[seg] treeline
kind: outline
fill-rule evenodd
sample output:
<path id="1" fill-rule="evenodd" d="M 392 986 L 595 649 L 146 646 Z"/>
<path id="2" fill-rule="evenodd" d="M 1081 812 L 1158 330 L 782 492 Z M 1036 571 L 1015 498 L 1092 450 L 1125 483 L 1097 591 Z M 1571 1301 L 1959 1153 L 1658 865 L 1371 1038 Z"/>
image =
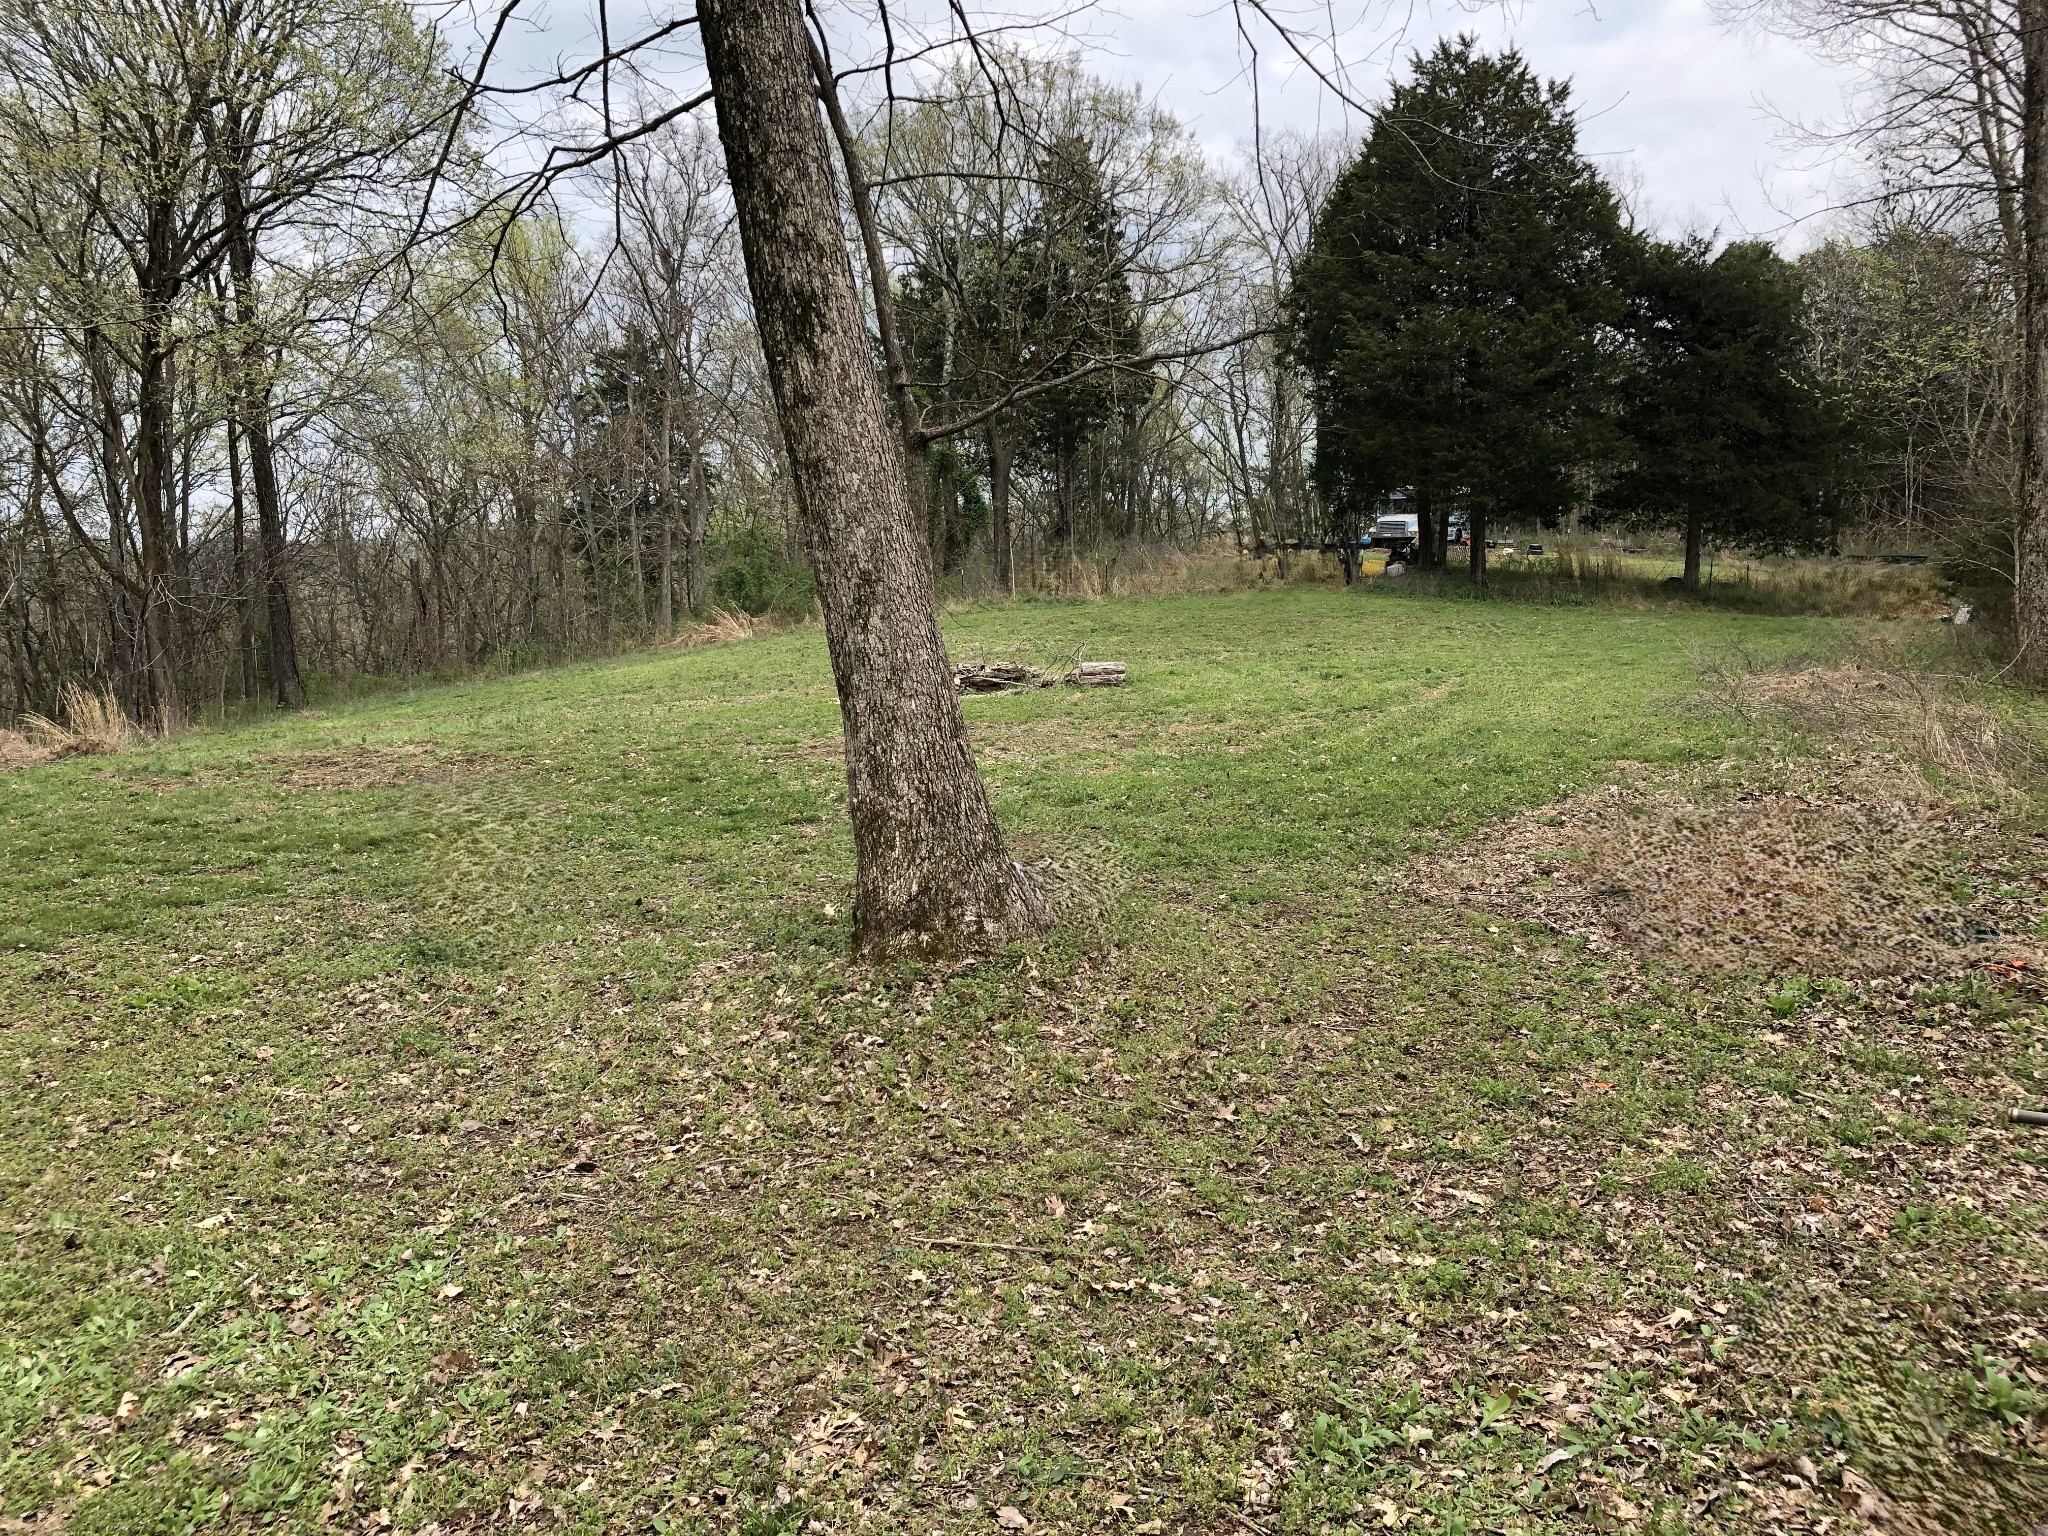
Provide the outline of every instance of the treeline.
<path id="1" fill-rule="evenodd" d="M 1395 491 L 1421 514 L 1423 564 L 1444 562 L 1451 519 L 1471 527 L 1474 578 L 1484 579 L 1484 529 L 1502 523 L 1670 533 L 1682 543 L 1685 582 L 1697 586 L 1708 547 L 1766 553 L 1896 549 L 1934 554 L 1953 583 L 1999 621 L 2043 606 L 2045 573 L 2030 564 L 2025 427 L 2042 406 L 2025 388 L 2022 33 L 2020 9 L 2006 2 L 1964 8 L 1909 0 L 1757 0 L 1750 19 L 1795 33 L 1862 71 L 1856 115 L 1827 131 L 1832 147 L 1864 150 L 1868 170 L 1834 236 L 1790 261 L 1763 242 L 1655 238 L 1579 149 L 1566 85 L 1542 81 L 1516 53 L 1488 56 L 1463 39 L 1416 58 L 1322 206 L 1291 291 L 1292 344 L 1316 407 L 1314 468 L 1330 537 L 1351 540 Z"/>
<path id="2" fill-rule="evenodd" d="M 338 678 L 450 673 L 643 644 L 717 608 L 805 610 L 813 593 L 714 134 L 685 116 L 615 146 L 580 170 L 573 218 L 551 197 L 568 184 L 495 175 L 441 45 L 407 8 L 319 0 L 48 8 L 0 4 L 0 719 L 59 712 L 67 684 L 110 693 L 135 717 L 171 721 L 261 698 L 289 705 Z M 907 458 L 941 576 L 978 590 L 1050 584 L 1105 542 L 1268 538 L 1304 527 L 1305 435 L 1270 328 L 1277 289 L 1267 201 L 1204 162 L 1179 124 L 1069 59 L 1012 55 L 997 87 L 969 68 L 931 74 L 915 104 L 833 113 L 862 186 L 848 241 L 883 312 L 876 369 L 899 402 Z"/>
<path id="3" fill-rule="evenodd" d="M 363 0 L 44 6 L 0 0 L 0 719 L 59 713 L 67 686 L 111 694 L 134 717 L 172 721 L 364 676 L 449 674 L 649 643 L 718 608 L 807 610 L 815 593 L 717 142 L 708 124 L 644 100 L 634 129 L 510 176 L 487 141 L 476 91 L 412 8 Z M 1170 116 L 1080 62 L 986 42 L 889 97 L 870 71 L 819 63 L 820 103 L 842 176 L 848 256 L 869 305 L 875 366 L 938 578 L 968 592 L 1047 588 L 1129 541 L 1269 547 L 1355 537 L 1389 491 L 1414 491 L 1438 559 L 1450 520 L 1572 520 L 1684 531 L 1693 575 L 1701 547 L 1822 548 L 1849 534 L 1939 545 L 1994 586 L 2016 571 L 2017 357 L 2012 249 L 1923 200 L 1789 265 L 1762 245 L 1650 240 L 1579 153 L 1565 91 L 1462 43 L 1419 59 L 1361 144 L 1271 136 L 1239 167 L 1210 164 Z"/>

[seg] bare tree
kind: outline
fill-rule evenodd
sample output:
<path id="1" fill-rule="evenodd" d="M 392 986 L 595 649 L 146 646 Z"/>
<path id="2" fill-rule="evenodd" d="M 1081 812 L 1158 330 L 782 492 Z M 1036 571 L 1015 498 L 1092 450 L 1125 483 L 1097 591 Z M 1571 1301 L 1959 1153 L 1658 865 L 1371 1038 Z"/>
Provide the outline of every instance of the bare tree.
<path id="1" fill-rule="evenodd" d="M 674 628 L 676 508 L 681 481 L 683 574 L 686 606 L 700 611 L 706 591 L 705 542 L 712 508 L 707 459 L 714 416 L 741 391 L 735 313 L 742 305 L 731 221 L 715 139 L 695 126 L 673 125 L 625 149 L 611 171 L 619 189 L 622 215 L 613 293 L 624 324 L 646 327 L 658 354 L 652 408 L 657 418 L 652 456 L 659 492 L 660 628 L 665 634 Z"/>
<path id="2" fill-rule="evenodd" d="M 1872 180 L 1863 201 L 1909 209 L 1921 222 L 1965 235 L 1998 253 L 2021 307 L 2019 416 L 2020 462 L 2016 534 L 2015 609 L 2018 662 L 2027 673 L 2048 677 L 2048 4 L 2041 0 L 1729 0 L 1723 12 L 1737 21 L 1787 33 L 1855 71 L 1861 87 L 1848 122 L 1806 128 L 1809 137 L 1862 155 Z"/>

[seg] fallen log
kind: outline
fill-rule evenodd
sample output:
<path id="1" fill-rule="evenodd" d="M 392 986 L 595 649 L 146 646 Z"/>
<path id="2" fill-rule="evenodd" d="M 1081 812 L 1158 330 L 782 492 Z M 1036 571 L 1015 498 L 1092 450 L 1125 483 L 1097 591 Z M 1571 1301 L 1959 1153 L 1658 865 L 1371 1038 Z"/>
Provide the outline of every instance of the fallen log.
<path id="1" fill-rule="evenodd" d="M 1126 680 L 1126 664 L 1122 662 L 1084 662 L 1078 663 L 1073 671 L 1055 676 L 1028 665 L 1007 663 L 955 665 L 954 676 L 956 691 L 969 694 L 999 694 L 1063 684 L 1078 686 L 1121 686 Z"/>

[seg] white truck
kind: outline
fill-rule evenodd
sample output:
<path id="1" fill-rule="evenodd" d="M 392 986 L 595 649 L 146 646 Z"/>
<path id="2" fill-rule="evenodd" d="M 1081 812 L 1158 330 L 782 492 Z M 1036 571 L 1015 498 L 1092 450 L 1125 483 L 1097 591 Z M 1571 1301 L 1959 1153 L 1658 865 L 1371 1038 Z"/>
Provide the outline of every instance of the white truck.
<path id="1" fill-rule="evenodd" d="M 1380 516 L 1372 526 L 1371 542 L 1374 547 L 1405 551 L 1412 548 L 1419 537 L 1419 515 L 1414 513 L 1389 512 Z"/>

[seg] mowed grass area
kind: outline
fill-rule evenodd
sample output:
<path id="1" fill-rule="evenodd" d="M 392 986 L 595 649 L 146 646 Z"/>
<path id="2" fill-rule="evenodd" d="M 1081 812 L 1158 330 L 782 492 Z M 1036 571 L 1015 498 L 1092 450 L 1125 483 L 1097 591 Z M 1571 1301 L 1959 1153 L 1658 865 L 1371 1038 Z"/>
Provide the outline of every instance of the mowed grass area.
<path id="1" fill-rule="evenodd" d="M 2048 1512 L 2039 1462 L 2045 1141 L 1996 1123 L 2007 1101 L 2046 1090 L 2038 1001 L 1987 980 L 1906 992 L 1769 976 L 1704 982 L 1511 923 L 1422 907 L 1400 883 L 1408 859 L 1591 785 L 1684 770 L 1752 778 L 1817 745 L 1713 705 L 1703 665 L 1838 653 L 1855 638 L 1840 622 L 1477 603 L 1326 589 L 973 609 L 948 623 L 957 658 L 1127 660 L 1131 685 L 968 700 L 979 757 L 1023 857 L 1056 859 L 1074 916 L 1046 943 L 975 965 L 874 973 L 845 961 L 851 869 L 834 703 L 818 631 L 434 691 L 0 777 L 0 1221 L 0 1531 L 1223 1532 L 1825 1529 L 1918 1499 L 1952 1530 L 2022 1530 Z"/>

